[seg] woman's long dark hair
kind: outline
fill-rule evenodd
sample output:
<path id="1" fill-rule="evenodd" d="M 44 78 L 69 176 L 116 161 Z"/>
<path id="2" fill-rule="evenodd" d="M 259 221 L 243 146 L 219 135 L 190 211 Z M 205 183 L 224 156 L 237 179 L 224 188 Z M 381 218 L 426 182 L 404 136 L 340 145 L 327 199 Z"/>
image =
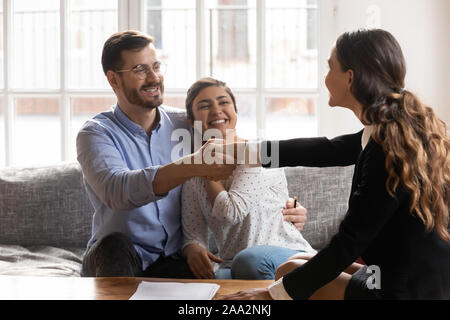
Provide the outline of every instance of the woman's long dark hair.
<path id="1" fill-rule="evenodd" d="M 338 38 L 336 45 L 336 54 L 343 71 L 353 70 L 354 77 L 351 88 L 352 94 L 362 105 L 361 121 L 367 125 L 373 125 L 375 129 L 371 137 L 382 146 L 386 156 L 385 164 L 388 175 L 386 187 L 392 197 L 400 183 L 411 193 L 410 208 L 424 223 L 427 231 L 435 230 L 445 241 L 450 241 L 450 236 L 448 231 L 449 221 L 450 192 L 449 188 L 450 176 L 450 144 L 445 123 L 439 119 L 431 108 L 423 104 L 416 95 L 405 89 L 406 63 L 400 46 L 396 40 L 389 32 L 377 29 L 345 33 Z"/>

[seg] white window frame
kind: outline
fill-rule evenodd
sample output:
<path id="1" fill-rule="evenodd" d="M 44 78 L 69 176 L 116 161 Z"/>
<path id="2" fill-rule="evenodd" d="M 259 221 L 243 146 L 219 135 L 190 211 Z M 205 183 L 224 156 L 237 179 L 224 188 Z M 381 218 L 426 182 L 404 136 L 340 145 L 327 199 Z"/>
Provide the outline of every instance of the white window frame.
<path id="1" fill-rule="evenodd" d="M 316 98 L 317 103 L 316 116 L 316 121 L 319 121 L 319 104 L 321 100 L 320 83 L 321 79 L 320 75 L 324 72 L 325 68 L 320 62 L 326 60 L 321 54 L 320 37 L 318 40 L 318 59 L 320 59 L 318 64 L 318 83 L 315 89 L 270 89 L 266 88 L 265 79 L 266 70 L 265 69 L 265 24 L 266 0 L 257 0 L 256 15 L 257 26 L 256 30 L 257 44 L 256 88 L 233 88 L 234 95 L 244 95 L 256 97 L 256 118 L 257 138 L 262 139 L 266 138 L 262 134 L 266 128 L 266 104 L 265 102 L 267 98 L 299 98 L 312 97 Z M 196 37 L 197 41 L 196 54 L 196 79 L 211 75 L 207 72 L 205 52 L 206 45 L 205 6 L 205 0 L 196 0 Z M 134 25 L 127 26 L 133 29 L 144 30 L 144 0 L 138 0 L 133 2 L 133 6 L 130 10 L 129 16 Z M 323 7 L 331 7 L 333 3 L 329 0 L 317 0 L 317 7 L 318 35 L 320 31 L 320 22 L 331 23 L 325 20 L 321 21 L 320 16 L 320 12 Z M 177 96 L 184 95 L 187 89 L 175 89 L 165 87 L 165 94 Z M 318 134 L 320 133 L 321 124 L 317 122 Z"/>
<path id="2" fill-rule="evenodd" d="M 49 89 L 31 90 L 15 89 L 11 87 L 10 75 L 11 73 L 11 64 L 9 60 L 12 48 L 11 44 L 12 34 L 12 0 L 3 0 L 3 30 L 4 34 L 3 41 L 4 54 L 3 67 L 3 71 L 4 87 L 1 91 L 4 101 L 5 141 L 5 154 L 4 156 L 5 166 L 11 166 L 13 161 L 14 125 L 15 115 L 14 98 L 18 97 L 22 98 L 31 97 L 46 97 L 59 98 L 61 147 L 60 161 L 64 161 L 73 160 L 69 158 L 71 154 L 69 147 L 72 145 L 69 139 L 72 139 L 70 131 L 71 127 L 70 116 L 71 118 L 70 101 L 70 97 L 106 97 L 115 95 L 110 89 L 80 90 L 69 88 L 67 74 L 68 66 L 67 62 L 68 42 L 68 28 L 66 23 L 68 15 L 68 6 L 66 0 L 60 0 L 60 85 L 59 89 L 53 90 Z M 116 0 L 118 3 L 118 24 L 119 28 L 126 26 L 128 22 L 129 3 L 133 3 L 133 0 Z"/>
<path id="3" fill-rule="evenodd" d="M 102 96 L 113 96 L 112 90 L 78 90 L 70 89 L 67 84 L 67 69 L 68 34 L 67 23 L 68 8 L 66 0 L 60 0 L 60 52 L 61 56 L 60 79 L 60 88 L 56 90 L 18 90 L 11 88 L 10 75 L 12 70 L 9 61 L 11 54 L 12 24 L 12 0 L 3 0 L 3 46 L 4 50 L 3 71 L 4 87 L 1 91 L 4 100 L 5 144 L 5 152 L 4 156 L 5 166 L 10 166 L 12 163 L 14 135 L 14 125 L 15 113 L 13 101 L 14 97 L 41 96 L 59 97 L 60 105 L 61 161 L 71 160 L 69 147 L 71 138 L 70 129 L 70 98 L 76 96 L 91 97 Z M 326 69 L 326 59 L 329 53 L 327 49 L 331 47 L 336 35 L 333 20 L 336 8 L 335 0 L 319 0 L 317 9 L 318 15 L 318 79 L 319 83 L 317 89 L 265 89 L 265 36 L 264 32 L 266 0 L 257 0 L 257 76 L 256 89 L 246 89 L 232 88 L 236 95 L 250 95 L 256 97 L 256 113 L 258 138 L 265 138 L 259 135 L 265 130 L 265 98 L 280 97 L 295 97 L 300 98 L 310 96 L 317 97 L 316 121 L 319 135 L 328 133 L 326 129 L 333 120 L 323 111 L 328 94 L 321 85 L 322 77 Z M 118 0 L 118 31 L 129 29 L 142 30 L 144 19 L 144 0 Z M 205 50 L 206 43 L 205 34 L 205 0 L 196 0 L 196 34 L 197 38 L 196 57 L 196 79 L 207 76 Z M 166 88 L 166 95 L 184 95 L 186 90 Z"/>

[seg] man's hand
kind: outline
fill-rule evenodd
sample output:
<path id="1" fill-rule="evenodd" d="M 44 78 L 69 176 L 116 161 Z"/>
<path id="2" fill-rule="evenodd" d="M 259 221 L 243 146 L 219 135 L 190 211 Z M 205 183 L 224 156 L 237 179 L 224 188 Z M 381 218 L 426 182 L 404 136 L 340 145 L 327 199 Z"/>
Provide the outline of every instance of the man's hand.
<path id="1" fill-rule="evenodd" d="M 197 244 L 190 244 L 184 248 L 183 252 L 187 259 L 187 262 L 191 270 L 196 277 L 200 279 L 214 279 L 214 273 L 213 266 L 211 260 L 219 263 L 223 260 L 217 257 L 209 251 L 201 246 Z"/>
<path id="2" fill-rule="evenodd" d="M 284 220 L 287 221 L 292 222 L 297 229 L 298 231 L 302 231 L 307 220 L 307 210 L 297 202 L 296 207 L 295 209 L 294 206 L 294 200 L 291 198 L 289 198 L 286 204 L 286 208 L 282 210 L 282 213 L 284 217 Z"/>

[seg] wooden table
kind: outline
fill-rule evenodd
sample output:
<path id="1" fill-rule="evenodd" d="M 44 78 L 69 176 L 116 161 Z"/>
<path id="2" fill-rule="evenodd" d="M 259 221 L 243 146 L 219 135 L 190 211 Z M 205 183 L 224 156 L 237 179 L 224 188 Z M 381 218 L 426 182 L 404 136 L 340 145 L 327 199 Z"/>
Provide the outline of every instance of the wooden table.
<path id="1" fill-rule="evenodd" d="M 215 298 L 249 288 L 260 288 L 267 287 L 273 280 L 203 280 L 197 279 L 193 280 L 177 279 L 145 278 L 122 277 L 102 278 L 58 277 L 40 277 L 18 276 L 0 276 L 0 300 L 109 300 L 127 300 L 133 295 L 141 281 L 153 281 L 157 282 L 161 281 L 180 282 L 203 282 L 220 284 L 220 288 L 216 294 Z"/>

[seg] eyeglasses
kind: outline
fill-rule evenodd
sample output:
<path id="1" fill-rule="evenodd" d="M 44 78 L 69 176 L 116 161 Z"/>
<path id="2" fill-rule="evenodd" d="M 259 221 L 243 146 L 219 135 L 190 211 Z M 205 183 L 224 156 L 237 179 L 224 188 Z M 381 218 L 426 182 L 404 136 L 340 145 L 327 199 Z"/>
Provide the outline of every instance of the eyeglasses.
<path id="1" fill-rule="evenodd" d="M 156 74 L 159 75 L 164 75 L 165 72 L 167 68 L 167 66 L 164 62 L 160 61 L 156 61 L 151 67 L 147 64 L 139 64 L 130 69 L 124 70 L 116 70 L 115 72 L 119 73 L 126 72 L 133 72 L 134 75 L 138 78 L 142 80 L 147 78 L 151 71 Z"/>

